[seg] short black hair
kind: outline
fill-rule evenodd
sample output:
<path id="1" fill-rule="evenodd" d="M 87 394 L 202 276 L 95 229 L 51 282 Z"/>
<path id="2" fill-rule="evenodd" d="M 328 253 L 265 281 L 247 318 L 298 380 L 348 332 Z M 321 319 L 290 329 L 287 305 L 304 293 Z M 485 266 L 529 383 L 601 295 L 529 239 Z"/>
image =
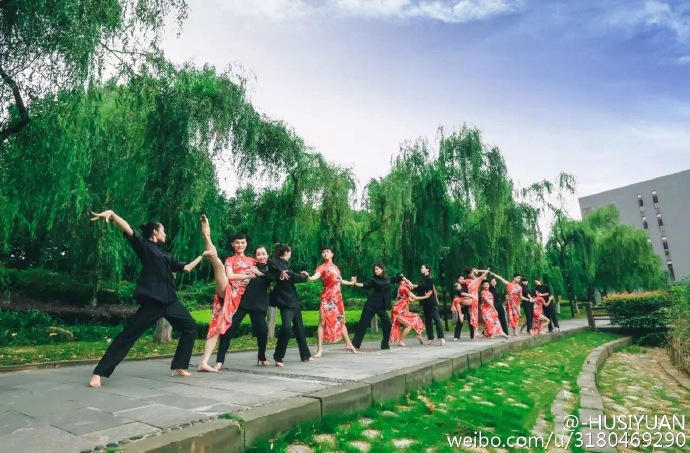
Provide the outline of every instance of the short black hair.
<path id="1" fill-rule="evenodd" d="M 422 266 L 429 270 L 429 272 L 431 272 L 431 268 L 428 264 L 424 264 L 423 262 Z"/>
<path id="2" fill-rule="evenodd" d="M 285 254 L 286 253 L 291 251 L 292 249 L 290 245 L 281 243 L 277 243 L 274 247 L 274 256 L 278 258 L 282 258 Z"/>
<path id="3" fill-rule="evenodd" d="M 521 273 L 514 273 L 513 278 L 517 277 L 521 277 Z"/>
<path id="4" fill-rule="evenodd" d="M 237 232 L 230 237 L 230 243 L 231 243 L 237 240 L 242 240 L 242 239 L 246 240 L 247 239 L 247 235 L 246 234 L 241 232 Z"/>
<path id="5" fill-rule="evenodd" d="M 325 245 L 321 247 L 320 248 L 320 252 L 323 252 L 324 250 L 328 250 L 332 252 L 333 252 L 333 250 L 330 246 L 326 245 Z"/>
<path id="6" fill-rule="evenodd" d="M 256 256 L 256 253 L 258 250 L 263 248 L 264 249 L 268 252 L 268 250 L 266 246 L 262 245 L 259 245 L 254 248 L 254 253 Z"/>

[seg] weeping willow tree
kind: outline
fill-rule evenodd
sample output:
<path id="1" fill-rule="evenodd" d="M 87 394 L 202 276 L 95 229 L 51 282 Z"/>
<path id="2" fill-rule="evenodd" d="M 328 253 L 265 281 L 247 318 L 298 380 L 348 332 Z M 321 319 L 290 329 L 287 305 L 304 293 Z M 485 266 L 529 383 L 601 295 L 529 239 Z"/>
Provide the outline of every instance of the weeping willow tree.
<path id="1" fill-rule="evenodd" d="M 87 211 L 112 208 L 135 225 L 150 220 L 160 220 L 171 233 L 171 252 L 180 257 L 196 256 L 202 248 L 198 228 L 198 215 L 204 211 L 215 222 L 214 239 L 223 244 L 228 234 L 228 202 L 218 188 L 215 161 L 225 159 L 241 170 L 256 168 L 258 161 L 266 172 L 291 156 L 279 149 L 299 149 L 302 143 L 287 129 L 278 134 L 281 124 L 262 118 L 246 100 L 243 85 L 230 73 L 217 73 L 213 68 L 175 67 L 163 63 L 124 85 L 113 82 L 92 86 L 84 92 L 64 92 L 34 105 L 35 119 L 9 141 L 0 156 L 2 217 L 3 259 L 16 266 L 39 266 L 86 276 L 93 281 L 95 295 L 102 280 L 133 276 L 138 264 L 115 229 L 90 224 Z"/>

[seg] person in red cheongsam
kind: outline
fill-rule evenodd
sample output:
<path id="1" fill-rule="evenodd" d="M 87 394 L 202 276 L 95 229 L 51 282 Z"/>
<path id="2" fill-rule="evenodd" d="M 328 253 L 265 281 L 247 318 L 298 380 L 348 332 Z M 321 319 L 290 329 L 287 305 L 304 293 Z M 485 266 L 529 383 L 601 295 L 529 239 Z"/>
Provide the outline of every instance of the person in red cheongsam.
<path id="1" fill-rule="evenodd" d="M 218 372 L 217 368 L 208 365 L 208 361 L 214 349 L 219 337 L 225 333 L 231 325 L 233 316 L 238 307 L 243 294 L 249 281 L 259 275 L 263 275 L 255 266 L 256 262 L 254 258 L 245 256 L 247 241 L 246 235 L 239 233 L 234 235 L 231 239 L 231 244 L 234 250 L 234 254 L 226 259 L 224 264 L 225 274 L 216 272 L 217 265 L 215 261 L 219 261 L 216 250 L 211 241 L 207 218 L 202 215 L 202 234 L 206 242 L 207 250 L 212 251 L 213 257 L 211 258 L 217 287 L 214 295 L 212 316 L 210 321 L 203 355 L 198 368 L 199 372 Z"/>
<path id="2" fill-rule="evenodd" d="M 396 302 L 391 311 L 392 325 L 390 336 L 390 342 L 397 342 L 400 347 L 406 346 L 404 339 L 413 328 L 417 334 L 416 337 L 421 344 L 424 344 L 420 333 L 425 329 L 425 325 L 420 316 L 409 311 L 409 305 L 410 301 L 422 300 L 431 296 L 432 291 L 428 291 L 422 296 L 417 296 L 411 292 L 413 285 L 410 281 L 403 277 L 398 289 Z M 401 331 L 401 326 L 405 328 Z"/>
<path id="3" fill-rule="evenodd" d="M 483 331 L 483 336 L 487 338 L 492 338 L 496 336 L 501 336 L 508 339 L 508 335 L 504 333 L 496 310 L 494 306 L 494 297 L 490 290 L 490 285 L 488 280 L 484 280 L 482 283 L 482 289 L 480 294 L 481 304 L 481 314 L 485 328 Z"/>
<path id="4" fill-rule="evenodd" d="M 354 353 L 357 351 L 350 341 L 346 325 L 343 300 L 341 292 L 341 284 L 350 286 L 355 284 L 356 280 L 343 280 L 339 269 L 333 262 L 334 254 L 330 247 L 323 247 L 321 251 L 323 263 L 315 269 L 315 273 L 307 279 L 313 281 L 320 278 L 323 283 L 320 308 L 320 322 L 317 330 L 318 342 L 317 350 L 314 357 L 318 358 L 322 356 L 324 340 L 335 343 L 345 338 L 346 349 Z"/>
<path id="5" fill-rule="evenodd" d="M 479 317 L 479 290 L 481 283 L 486 277 L 490 270 L 479 270 L 475 268 L 466 268 L 466 274 L 465 283 L 468 289 L 468 293 L 472 295 L 472 304 L 468 307 L 469 311 L 469 322 L 476 332 L 478 327 Z M 472 336 L 472 339 L 476 341 L 476 337 Z M 480 271 L 482 274 L 477 275 Z"/>
<path id="6" fill-rule="evenodd" d="M 522 288 L 520 284 L 521 280 L 521 276 L 519 273 L 515 273 L 511 282 L 508 281 L 496 273 L 491 273 L 494 277 L 503 282 L 506 286 L 506 311 L 513 336 L 517 336 L 517 328 L 520 318 L 520 305 L 523 297 L 522 292 Z"/>
<path id="7" fill-rule="evenodd" d="M 532 335 L 541 334 L 543 329 L 548 327 L 550 321 L 548 317 L 543 314 L 544 310 L 545 303 L 544 294 L 543 294 L 535 290 L 536 297 L 534 298 L 533 319 L 532 328 L 529 333 Z"/>

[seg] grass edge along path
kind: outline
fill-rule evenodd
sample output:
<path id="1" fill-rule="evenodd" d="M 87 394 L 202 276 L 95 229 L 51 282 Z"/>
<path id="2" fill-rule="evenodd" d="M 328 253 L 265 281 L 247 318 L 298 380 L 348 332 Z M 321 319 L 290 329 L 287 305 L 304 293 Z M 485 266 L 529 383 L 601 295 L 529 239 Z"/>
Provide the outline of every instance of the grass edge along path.
<path id="1" fill-rule="evenodd" d="M 487 365 L 469 370 L 442 382 L 435 382 L 424 388 L 408 393 L 399 400 L 376 404 L 362 411 L 328 415 L 320 421 L 301 424 L 287 432 L 271 438 L 259 440 L 246 451 L 268 451 L 283 452 L 291 445 L 305 445 L 317 452 L 341 451 L 354 453 L 368 449 L 373 452 L 424 451 L 429 448 L 437 452 L 463 451 L 449 445 L 447 436 L 471 436 L 480 431 L 486 436 L 497 435 L 504 441 L 510 436 L 548 435 L 553 429 L 553 417 L 550 412 L 551 404 L 560 389 L 567 388 L 577 393 L 576 379 L 588 354 L 596 347 L 618 337 L 612 334 L 597 332 L 587 332 L 562 338 L 536 347 L 509 353 Z"/>

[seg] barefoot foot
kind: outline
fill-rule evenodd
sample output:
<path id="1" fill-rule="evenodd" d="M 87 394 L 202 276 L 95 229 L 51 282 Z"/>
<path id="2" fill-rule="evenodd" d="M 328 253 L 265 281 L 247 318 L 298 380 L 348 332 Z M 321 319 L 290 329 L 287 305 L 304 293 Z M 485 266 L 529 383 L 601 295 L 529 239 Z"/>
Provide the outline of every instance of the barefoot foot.
<path id="1" fill-rule="evenodd" d="M 95 389 L 100 388 L 101 384 L 101 376 L 94 374 L 93 374 L 88 385 L 90 387 Z"/>
<path id="2" fill-rule="evenodd" d="M 197 371 L 200 372 L 219 372 L 217 371 L 219 370 L 214 367 L 212 367 L 204 363 L 201 363 L 198 368 Z"/>
<path id="3" fill-rule="evenodd" d="M 223 363 L 218 362 L 214 367 L 214 369 L 216 369 L 218 371 L 222 369 Z"/>

